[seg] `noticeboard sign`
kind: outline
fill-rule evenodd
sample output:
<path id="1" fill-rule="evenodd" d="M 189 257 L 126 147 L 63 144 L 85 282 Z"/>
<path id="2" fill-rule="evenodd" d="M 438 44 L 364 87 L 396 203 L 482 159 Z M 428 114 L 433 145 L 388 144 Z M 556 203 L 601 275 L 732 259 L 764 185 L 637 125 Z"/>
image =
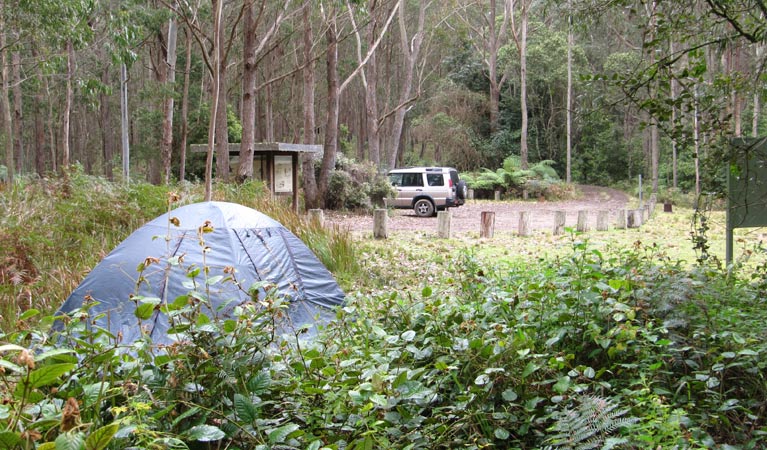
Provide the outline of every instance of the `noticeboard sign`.
<path id="1" fill-rule="evenodd" d="M 733 151 L 734 156 L 729 166 L 728 175 L 727 241 L 726 258 L 729 263 L 732 259 L 732 233 L 734 228 L 760 227 L 767 226 L 767 138 L 737 139 L 732 141 Z"/>
<path id="2" fill-rule="evenodd" d="M 276 155 L 274 157 L 274 187 L 275 193 L 289 193 L 293 192 L 293 167 L 292 156 Z"/>

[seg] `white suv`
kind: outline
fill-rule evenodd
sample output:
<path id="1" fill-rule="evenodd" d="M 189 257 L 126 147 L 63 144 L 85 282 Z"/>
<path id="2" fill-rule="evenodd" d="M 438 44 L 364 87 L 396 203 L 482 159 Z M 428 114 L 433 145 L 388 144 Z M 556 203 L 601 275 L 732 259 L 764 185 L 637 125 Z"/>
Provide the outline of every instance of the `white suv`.
<path id="1" fill-rule="evenodd" d="M 429 217 L 435 215 L 437 210 L 441 210 L 451 207 L 456 207 L 465 203 L 467 188 L 465 182 L 460 180 L 457 170 L 449 167 L 416 167 L 391 170 L 388 174 L 389 180 L 397 192 L 396 198 L 391 198 L 386 201 L 387 206 L 397 208 L 413 209 L 419 217 Z"/>

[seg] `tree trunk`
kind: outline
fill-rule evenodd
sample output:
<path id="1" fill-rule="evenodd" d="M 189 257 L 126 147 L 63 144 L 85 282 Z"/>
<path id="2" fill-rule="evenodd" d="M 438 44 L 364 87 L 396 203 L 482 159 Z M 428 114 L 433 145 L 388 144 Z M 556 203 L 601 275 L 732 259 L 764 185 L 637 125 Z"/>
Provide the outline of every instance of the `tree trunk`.
<path id="1" fill-rule="evenodd" d="M 223 43 L 223 38 L 219 38 L 218 55 L 220 59 L 218 63 L 218 73 L 217 104 L 215 120 L 216 132 L 216 177 L 220 180 L 226 182 L 229 178 L 230 166 L 229 162 L 228 129 L 227 78 L 227 71 L 226 62 L 222 55 L 223 50 L 221 46 Z"/>
<path id="2" fill-rule="evenodd" d="M 109 123 L 111 114 L 110 105 L 110 97 L 104 90 L 99 96 L 99 126 L 101 130 L 102 144 L 102 151 L 104 175 L 108 180 L 112 181 L 114 177 L 113 174 L 113 152 L 115 144 L 113 138 L 114 134 Z M 105 63 L 102 69 L 101 80 L 104 86 L 110 86 L 110 78 L 109 65 Z"/>
<path id="3" fill-rule="evenodd" d="M 243 126 L 237 178 L 241 181 L 253 176 L 253 161 L 255 138 L 255 125 L 256 99 L 255 94 L 257 73 L 256 68 L 256 27 L 255 14 L 251 3 L 247 1 L 243 13 L 243 62 L 242 85 L 242 126 Z"/>
<path id="4" fill-rule="evenodd" d="M 26 171 L 27 162 L 27 158 L 23 141 L 23 104 L 22 93 L 21 64 L 21 60 L 19 52 L 12 52 L 12 59 L 13 99 L 13 117 L 14 145 L 16 157 L 17 172 L 21 174 Z"/>
<path id="5" fill-rule="evenodd" d="M 418 28 L 411 40 L 408 38 L 405 20 L 405 3 L 401 4 L 398 17 L 400 30 L 400 45 L 403 56 L 405 74 L 399 98 L 399 102 L 392 126 L 391 137 L 391 152 L 388 167 L 390 169 L 396 167 L 397 157 L 399 153 L 400 155 L 402 132 L 404 125 L 404 121 L 411 95 L 414 78 L 416 61 L 418 60 L 424 36 L 425 18 L 425 14 L 427 5 L 424 0 L 419 0 L 419 9 Z"/>
<path id="6" fill-rule="evenodd" d="M 45 140 L 45 128 L 43 114 L 45 102 L 45 93 L 42 86 L 44 86 L 42 69 L 41 65 L 37 65 L 35 71 L 35 75 L 39 84 L 36 89 L 33 106 L 34 122 L 34 141 L 35 163 L 36 172 L 41 178 L 45 173 L 46 169 Z M 37 53 L 33 48 L 32 53 L 33 58 L 37 58 Z"/>
<path id="7" fill-rule="evenodd" d="M 186 43 L 186 55 L 183 91 L 181 102 L 181 130 L 179 150 L 179 181 L 185 181 L 186 156 L 186 151 L 188 135 L 188 114 L 189 92 L 191 65 L 192 36 L 188 29 L 185 29 Z"/>
<path id="8" fill-rule="evenodd" d="M 313 34 L 310 17 L 312 0 L 307 0 L 303 6 L 302 20 L 304 28 L 303 39 L 303 59 L 304 67 L 302 71 L 303 81 L 303 144 L 315 144 L 315 115 L 314 104 L 315 100 L 314 73 L 314 61 L 312 55 Z M 302 157 L 303 186 L 306 209 L 313 209 L 319 206 L 314 168 L 314 158 L 312 154 L 304 153 Z"/>
<path id="9" fill-rule="evenodd" d="M 527 71 L 526 56 L 528 16 L 527 0 L 522 0 L 521 23 L 521 34 L 519 42 L 520 66 L 520 93 L 521 115 L 521 130 L 520 153 L 520 167 L 524 170 L 528 169 L 528 122 L 527 99 Z"/>
<path id="10" fill-rule="evenodd" d="M 130 160 L 129 137 L 128 93 L 127 68 L 124 62 L 121 66 L 120 81 L 120 94 L 121 116 L 121 147 L 122 173 L 124 182 L 128 182 L 130 177 Z"/>
<path id="11" fill-rule="evenodd" d="M 171 180 L 171 165 L 172 155 L 174 100 L 176 63 L 177 35 L 177 26 L 175 18 L 172 15 L 168 22 L 167 42 L 166 57 L 164 63 L 160 65 L 159 70 L 165 73 L 164 78 L 165 84 L 166 96 L 163 102 L 163 126 L 161 142 L 161 149 L 163 173 L 165 183 L 169 184 Z"/>
<path id="12" fill-rule="evenodd" d="M 375 51 L 370 57 L 365 67 L 361 73 L 365 95 L 366 126 L 367 132 L 368 153 L 369 159 L 376 167 L 380 167 L 381 160 L 380 153 L 379 117 L 378 110 L 377 93 L 378 89 L 377 60 Z M 378 24 L 378 16 L 375 11 L 376 5 L 376 0 L 370 0 L 368 5 L 372 15 L 368 28 L 367 35 L 367 43 L 368 47 L 372 47 L 375 43 Z M 358 60 L 359 64 L 363 64 L 361 48 L 358 41 Z"/>
<path id="13" fill-rule="evenodd" d="M 571 165 L 572 143 L 572 96 L 573 92 L 572 77 L 572 53 L 573 41 L 572 18 L 572 0 L 568 0 L 568 34 L 567 57 L 567 88 L 566 121 L 566 182 L 571 184 Z"/>
<path id="14" fill-rule="evenodd" d="M 325 202 L 331 171 L 334 170 L 337 148 L 339 106 L 339 86 L 337 36 L 337 19 L 334 11 L 327 19 L 327 29 L 325 33 L 327 44 L 326 56 L 327 90 L 327 108 L 324 145 L 324 151 L 318 183 L 318 195 L 322 202 Z"/>
<path id="15" fill-rule="evenodd" d="M 2 111 L 2 120 L 3 124 L 2 131 L 3 137 L 2 141 L 5 148 L 6 156 L 7 182 L 12 183 L 14 179 L 14 166 L 13 137 L 12 116 L 11 116 L 9 96 L 10 95 L 8 61 L 8 50 L 6 44 L 6 35 L 5 22 L 1 18 L 5 11 L 7 5 L 3 1 L 0 5 L 0 63 L 2 66 L 0 69 L 0 75 L 2 78 L 2 94 L 0 97 L 0 108 Z"/>
<path id="16" fill-rule="evenodd" d="M 222 6 L 223 0 L 212 0 L 212 9 L 214 12 L 213 27 L 214 43 L 212 68 L 213 70 L 213 81 L 211 97 L 211 104 L 208 139 L 208 145 L 206 161 L 205 178 L 205 201 L 211 201 L 212 197 L 212 171 L 213 153 L 216 136 L 216 121 L 220 87 L 220 71 L 221 49 L 220 45 L 221 41 L 221 22 Z M 228 149 L 227 151 L 227 162 L 228 160 Z"/>
<path id="17" fill-rule="evenodd" d="M 72 85 L 74 76 L 74 48 L 72 40 L 68 39 L 66 45 L 67 49 L 66 70 L 66 83 L 65 102 L 62 114 L 61 141 L 61 161 L 62 169 L 66 170 L 70 164 L 70 122 L 73 99 L 73 89 Z"/>

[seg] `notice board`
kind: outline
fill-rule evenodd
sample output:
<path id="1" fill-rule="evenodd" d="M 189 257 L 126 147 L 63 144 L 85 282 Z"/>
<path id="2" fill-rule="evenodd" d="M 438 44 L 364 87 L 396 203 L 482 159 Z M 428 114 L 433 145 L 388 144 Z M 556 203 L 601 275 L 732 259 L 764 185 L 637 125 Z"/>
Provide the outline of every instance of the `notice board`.
<path id="1" fill-rule="evenodd" d="M 728 263 L 732 261 L 733 245 L 733 230 L 737 228 L 758 227 L 767 226 L 767 138 L 754 138 L 750 139 L 736 139 L 732 141 L 732 159 L 729 165 L 727 177 L 728 185 L 727 226 L 726 249 L 726 259 Z"/>

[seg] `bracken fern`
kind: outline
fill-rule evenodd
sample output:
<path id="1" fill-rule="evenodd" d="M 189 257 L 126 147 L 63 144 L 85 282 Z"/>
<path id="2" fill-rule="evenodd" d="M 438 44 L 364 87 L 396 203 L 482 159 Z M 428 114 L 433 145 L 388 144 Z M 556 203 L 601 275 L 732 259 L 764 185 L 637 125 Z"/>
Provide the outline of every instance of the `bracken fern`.
<path id="1" fill-rule="evenodd" d="M 635 423 L 639 420 L 634 417 L 623 417 L 629 409 L 617 409 L 620 405 L 612 399 L 607 399 L 596 396 L 586 395 L 577 398 L 578 404 L 575 408 L 568 408 L 554 415 L 558 421 L 548 430 L 555 433 L 547 439 L 547 449 L 564 449 L 583 450 L 600 448 L 605 449 L 613 448 L 618 445 L 628 443 L 628 439 L 610 436 L 622 427 Z"/>

